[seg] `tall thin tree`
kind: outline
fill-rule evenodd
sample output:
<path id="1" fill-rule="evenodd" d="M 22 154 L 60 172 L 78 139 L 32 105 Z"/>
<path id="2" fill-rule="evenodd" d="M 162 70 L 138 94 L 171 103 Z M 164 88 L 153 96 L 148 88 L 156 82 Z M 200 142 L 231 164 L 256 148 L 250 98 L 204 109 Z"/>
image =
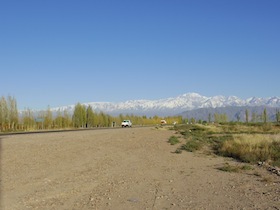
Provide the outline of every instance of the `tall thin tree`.
<path id="1" fill-rule="evenodd" d="M 85 106 L 84 106 L 79 103 L 75 106 L 73 116 L 72 122 L 73 120 L 73 126 L 78 128 L 81 127 L 85 127 L 86 125 L 86 110 Z"/>
<path id="2" fill-rule="evenodd" d="M 264 108 L 263 115 L 263 122 L 266 123 L 267 123 L 267 110 L 268 109 Z"/>
<path id="3" fill-rule="evenodd" d="M 276 109 L 276 122 L 279 123 L 280 121 L 280 113 L 279 109 Z"/>
<path id="4" fill-rule="evenodd" d="M 245 118 L 247 124 L 249 121 L 249 112 L 247 108 L 245 112 Z"/>

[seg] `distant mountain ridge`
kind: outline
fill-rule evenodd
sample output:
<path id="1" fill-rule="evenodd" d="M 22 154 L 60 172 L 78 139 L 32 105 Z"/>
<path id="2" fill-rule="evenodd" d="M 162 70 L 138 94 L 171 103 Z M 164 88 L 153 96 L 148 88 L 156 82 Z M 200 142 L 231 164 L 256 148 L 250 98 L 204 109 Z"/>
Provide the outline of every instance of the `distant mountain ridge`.
<path id="1" fill-rule="evenodd" d="M 193 110 L 185 111 L 181 113 L 177 114 L 184 118 L 188 118 L 189 119 L 193 118 L 197 120 L 207 121 L 208 123 L 209 119 L 209 115 L 210 117 L 210 121 L 214 121 L 215 115 L 216 114 L 226 114 L 228 122 L 229 121 L 236 121 L 245 122 L 246 120 L 246 109 L 248 112 L 248 119 L 249 121 L 253 121 L 253 116 L 255 116 L 254 122 L 262 121 L 261 117 L 264 111 L 264 109 L 266 109 L 268 122 L 269 121 L 276 121 L 276 111 L 278 111 L 276 107 L 260 106 L 229 106 L 227 107 L 206 108 L 202 108 Z"/>
<path id="2" fill-rule="evenodd" d="M 111 115 L 128 114 L 140 115 L 153 116 L 155 115 L 164 116 L 176 115 L 183 112 L 193 110 L 204 108 L 234 107 L 253 107 L 257 106 L 274 107 L 280 107 L 280 97 L 275 96 L 267 98 L 253 97 L 244 100 L 239 98 L 235 96 L 217 96 L 209 97 L 203 96 L 197 93 L 186 93 L 176 97 L 172 97 L 164 99 L 154 100 L 130 100 L 123 102 L 94 102 L 82 103 L 87 106 L 90 105 L 96 111 L 102 111 L 106 113 Z M 67 106 L 59 107 L 51 109 L 56 112 L 58 109 L 63 110 L 73 111 L 75 106 L 76 105 L 71 105 Z"/>

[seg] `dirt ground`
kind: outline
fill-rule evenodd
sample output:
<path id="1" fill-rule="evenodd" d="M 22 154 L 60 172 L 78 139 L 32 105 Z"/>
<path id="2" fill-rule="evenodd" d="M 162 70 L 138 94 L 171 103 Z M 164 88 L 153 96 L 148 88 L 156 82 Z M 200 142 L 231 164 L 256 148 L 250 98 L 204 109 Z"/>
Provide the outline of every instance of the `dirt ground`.
<path id="1" fill-rule="evenodd" d="M 233 164 L 240 164 L 229 159 L 202 153 L 191 153 L 184 151 L 180 154 L 173 153 L 179 145 L 171 146 L 167 141 L 171 135 L 177 135 L 172 130 L 147 127 L 135 128 L 109 129 L 56 133 L 30 134 L 1 137 L 1 210 L 48 209 L 96 209 L 100 210 L 107 209 L 117 210 L 144 209 L 158 210 L 165 209 L 280 209 L 280 178 L 255 165 L 254 170 L 244 171 L 240 173 L 226 172 L 216 169 L 226 162 Z"/>

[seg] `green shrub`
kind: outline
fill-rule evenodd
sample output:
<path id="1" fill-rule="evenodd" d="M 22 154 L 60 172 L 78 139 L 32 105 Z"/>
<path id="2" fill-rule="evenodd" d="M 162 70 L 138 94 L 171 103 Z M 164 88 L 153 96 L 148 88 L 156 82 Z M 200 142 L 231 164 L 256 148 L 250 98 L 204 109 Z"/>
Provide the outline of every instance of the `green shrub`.
<path id="1" fill-rule="evenodd" d="M 179 148 L 177 149 L 176 149 L 174 153 L 179 154 L 183 153 L 181 152 L 183 151 Z"/>
<path id="2" fill-rule="evenodd" d="M 248 164 L 241 166 L 241 170 L 253 170 L 253 167 L 250 165 L 246 165 Z"/>
<path id="3" fill-rule="evenodd" d="M 193 152 L 202 148 L 203 145 L 201 141 L 195 140 L 191 140 L 186 143 L 187 144 L 182 145 L 181 149 L 184 150 L 191 152 Z"/>
<path id="4" fill-rule="evenodd" d="M 173 136 L 171 136 L 168 141 L 171 145 L 174 145 L 179 143 L 180 142 L 178 138 L 179 137 Z"/>

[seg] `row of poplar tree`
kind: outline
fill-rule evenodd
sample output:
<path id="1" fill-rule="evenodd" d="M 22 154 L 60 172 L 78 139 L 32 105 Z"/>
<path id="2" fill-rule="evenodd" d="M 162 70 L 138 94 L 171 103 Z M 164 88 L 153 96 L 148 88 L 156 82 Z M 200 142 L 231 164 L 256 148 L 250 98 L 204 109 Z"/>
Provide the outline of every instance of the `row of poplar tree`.
<path id="1" fill-rule="evenodd" d="M 144 116 L 126 115 L 121 114 L 115 117 L 107 114 L 103 112 L 95 112 L 91 106 L 86 106 L 79 103 L 76 104 L 73 113 L 66 110 L 62 110 L 52 111 L 49 106 L 46 110 L 38 111 L 34 111 L 29 108 L 19 112 L 17 108 L 17 102 L 15 98 L 10 96 L 6 97 L 2 96 L 0 100 L 0 131 L 28 131 L 32 130 L 53 129 L 62 129 L 81 128 L 104 127 L 120 126 L 121 122 L 125 119 L 128 119 L 132 121 L 134 125 L 148 125 L 159 124 L 162 118 L 158 116 L 148 117 Z M 182 123 L 182 116 L 176 116 L 174 117 L 165 117 L 164 119 L 169 123 L 177 122 L 178 123 Z"/>
<path id="2" fill-rule="evenodd" d="M 186 118 L 182 121 L 185 123 L 208 123 L 212 122 L 219 123 L 224 123 L 229 122 L 229 120 L 227 114 L 223 113 L 224 114 L 215 113 L 213 114 L 209 113 L 208 116 L 208 120 L 206 121 L 198 120 L 192 117 L 193 118 Z M 268 109 L 264 108 L 262 113 L 260 114 L 255 113 L 257 112 L 252 112 L 251 115 L 248 109 L 245 110 L 245 122 L 248 123 L 254 123 L 259 122 L 266 123 L 268 122 L 270 117 L 268 115 L 267 110 Z M 280 110 L 276 108 L 275 113 L 275 121 L 276 123 L 280 123 Z M 237 123 L 238 122 L 240 122 L 242 117 L 241 113 L 238 113 L 235 115 Z"/>
<path id="3" fill-rule="evenodd" d="M 10 96 L 0 98 L 0 131 L 17 131 L 51 129 L 62 129 L 81 128 L 104 127 L 120 126 L 121 122 L 126 119 L 132 120 L 133 125 L 152 125 L 159 124 L 162 118 L 158 116 L 148 117 L 144 116 L 126 115 L 121 114 L 115 117 L 102 112 L 95 112 L 91 106 L 86 106 L 79 103 L 76 103 L 73 114 L 66 110 L 58 110 L 54 112 L 49 107 L 45 110 L 39 111 L 34 111 L 28 108 L 23 111 L 19 112 L 17 108 L 17 102 L 15 98 Z M 264 109 L 262 115 L 258 116 L 253 112 L 250 118 L 248 110 L 244 111 L 247 124 L 251 117 L 251 122 L 261 121 L 265 123 L 268 121 L 266 109 Z M 164 117 L 168 124 L 175 122 L 180 123 L 198 123 L 200 122 L 193 118 L 190 119 L 186 118 L 184 119 L 180 116 L 176 116 L 172 117 Z M 226 114 L 219 114 L 215 113 L 213 116 L 209 114 L 208 118 L 208 122 L 215 122 L 219 123 L 228 121 Z M 276 122 L 280 123 L 280 112 L 277 108 L 276 113 Z M 237 121 L 240 121 L 240 116 L 237 116 Z"/>

